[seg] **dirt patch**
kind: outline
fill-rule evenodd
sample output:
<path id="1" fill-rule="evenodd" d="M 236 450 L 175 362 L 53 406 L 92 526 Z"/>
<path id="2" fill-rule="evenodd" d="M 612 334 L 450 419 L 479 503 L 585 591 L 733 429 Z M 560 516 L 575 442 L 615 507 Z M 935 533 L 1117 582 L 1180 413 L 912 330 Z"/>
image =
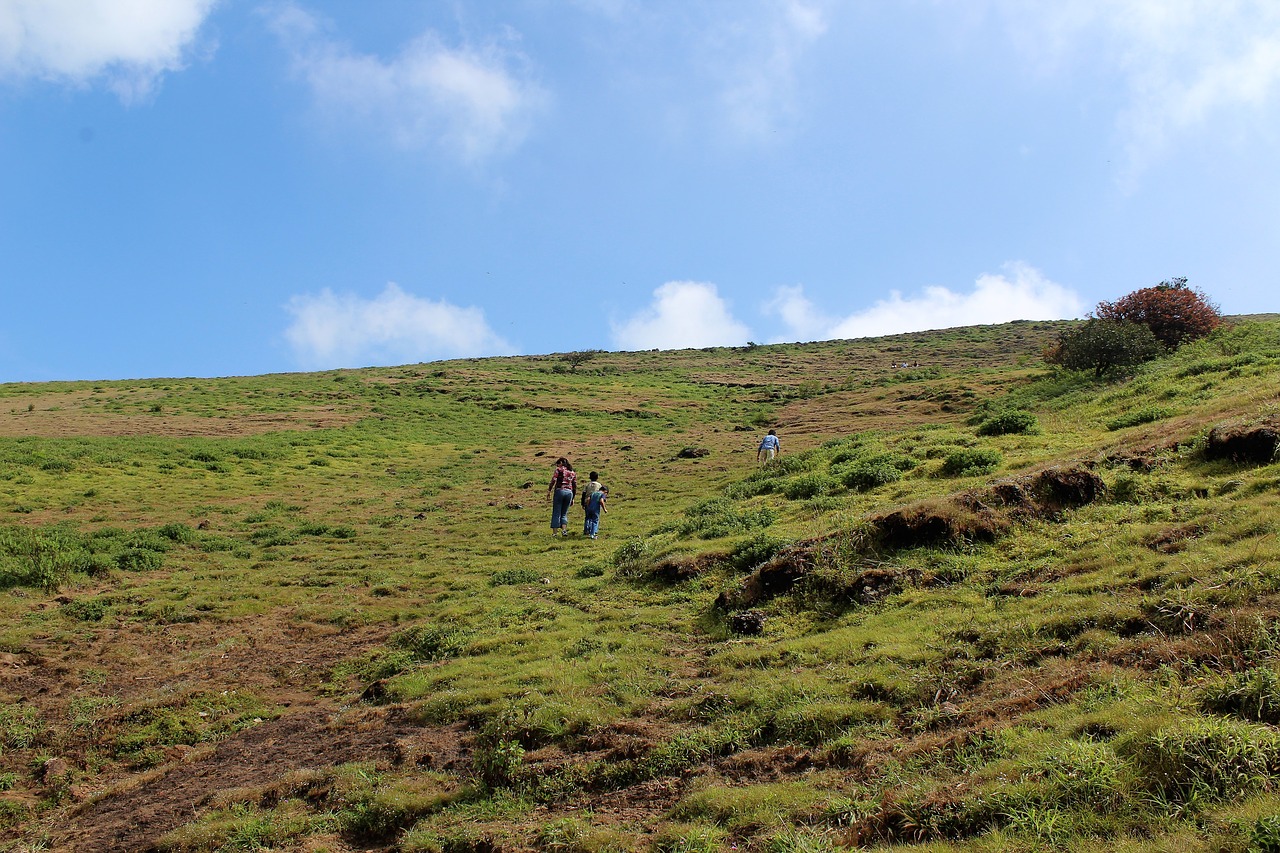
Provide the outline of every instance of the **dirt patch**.
<path id="1" fill-rule="evenodd" d="M 85 818 L 54 816 L 44 823 L 67 835 L 58 850 L 141 850 L 147 847 L 132 835 L 97 837 L 94 827 L 101 820 L 119 827 L 103 831 L 122 833 L 134 807 L 142 815 L 155 811 L 155 819 L 138 819 L 140 826 L 155 828 L 157 835 L 176 826 L 166 815 L 190 820 L 196 788 L 206 793 L 234 786 L 251 772 L 266 778 L 277 771 L 276 753 L 305 756 L 305 744 L 314 741 L 316 750 L 342 749 L 344 725 L 315 722 L 335 715 L 325 699 L 318 699 L 335 665 L 381 644 L 390 629 L 383 626 L 343 627 L 299 621 L 287 610 L 231 623 L 203 622 L 174 625 L 128 622 L 95 630 L 73 648 L 44 643 L 0 657 L 0 700 L 34 709 L 45 724 L 27 750 L 8 752 L 6 770 L 24 767 L 32 756 L 52 756 L 66 768 L 70 797 Z M 117 734 L 135 717 L 232 692 L 256 697 L 282 716 L 233 736 L 218 747 L 213 765 L 203 759 L 184 789 L 186 798 L 167 802 L 164 788 L 143 787 L 147 794 L 132 794 L 124 788 L 138 773 L 122 763 L 100 766 L 104 756 L 110 754 Z M 154 808 L 139 801 L 115 817 L 101 815 L 83 803 L 93 790 L 113 791 L 112 801 L 122 796 L 159 798 Z M 163 746 L 163 758 L 176 767 L 211 747 Z M 24 798 L 47 795 L 50 785 L 36 773 L 14 792 Z M 104 702 L 90 725 L 76 722 L 75 701 Z M 226 755 L 238 743 L 258 744 L 236 753 L 245 766 L 238 770 Z M 62 596 L 32 605 L 37 611 L 72 600 Z M 272 746 L 253 740 L 281 731 Z M 303 737 L 300 730 L 313 723 L 322 733 Z M 220 779 L 218 761 L 224 764 L 227 780 Z M 353 736 L 351 744 L 366 742 Z"/>
<path id="2" fill-rule="evenodd" d="M 134 415 L 83 411 L 41 411 L 0 413 L 0 437 L 112 437 L 135 436 L 196 437 L 234 437 L 256 435 L 274 432 L 339 428 L 359 421 L 363 415 L 327 408 L 315 408 L 295 412 L 271 414 L 241 414 L 225 417 L 205 417 L 185 415 L 138 414 Z"/>
<path id="3" fill-rule="evenodd" d="M 724 559 L 726 555 L 714 552 L 694 556 L 688 555 L 675 556 L 661 560 L 652 568 L 650 575 L 653 579 L 665 583 L 677 583 L 690 580 L 703 574 Z"/>
<path id="4" fill-rule="evenodd" d="M 382 643 L 390 629 L 380 626 L 353 628 L 294 621 L 286 611 L 232 624 L 210 622 L 163 626 L 129 623 L 95 632 L 92 642 L 63 656 L 32 651 L 9 655 L 0 668 L 0 695 L 17 696 L 54 716 L 65 716 L 66 702 L 85 693 L 90 674 L 127 712 L 129 704 L 161 691 L 167 695 L 193 690 L 216 691 L 233 689 L 270 695 L 272 700 L 283 705 L 309 699 L 335 664 Z"/>
<path id="5" fill-rule="evenodd" d="M 970 542 L 992 542 L 1009 528 L 1010 519 L 967 495 L 957 499 L 921 502 L 872 518 L 875 539 L 883 550 L 894 550 Z"/>
<path id="6" fill-rule="evenodd" d="M 336 428 L 356 422 L 367 415 L 361 404 L 303 406 L 285 411 L 248 411 L 238 403 L 184 412 L 172 407 L 163 391 L 136 387 L 126 394 L 100 393 L 89 390 L 69 390 L 0 398 L 0 437 L 120 437 L 127 436 L 234 437 L 284 431 Z"/>
<path id="7" fill-rule="evenodd" d="M 1160 553 L 1170 554 L 1180 552 L 1186 548 L 1188 541 L 1202 537 L 1207 532 L 1207 528 L 1199 524 L 1188 524 L 1164 529 L 1146 541 L 1146 546 L 1151 549 Z"/>
<path id="8" fill-rule="evenodd" d="M 222 742 L 205 757 L 174 765 L 140 782 L 98 796 L 67 815 L 49 850 L 133 853 L 149 850 L 162 835 L 188 822 L 209 806 L 215 792 L 265 785 L 284 774 L 300 770 L 327 768 L 350 762 L 371 762 L 385 769 L 410 761 L 445 769 L 464 760 L 463 734 L 458 728 L 425 730 L 411 723 L 396 711 L 361 709 L 343 714 L 330 707 L 316 707 L 258 725 Z"/>

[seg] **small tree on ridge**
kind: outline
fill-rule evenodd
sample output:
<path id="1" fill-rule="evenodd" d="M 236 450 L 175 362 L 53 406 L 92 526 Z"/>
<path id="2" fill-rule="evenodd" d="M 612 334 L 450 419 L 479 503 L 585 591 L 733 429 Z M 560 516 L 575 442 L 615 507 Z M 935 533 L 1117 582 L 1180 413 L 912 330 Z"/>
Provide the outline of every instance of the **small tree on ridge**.
<path id="1" fill-rule="evenodd" d="M 1143 324 L 1093 318 L 1089 318 L 1084 324 L 1061 333 L 1057 342 L 1045 352 L 1045 361 L 1073 370 L 1092 370 L 1098 379 L 1110 374 L 1121 373 L 1159 356 L 1165 350 L 1149 328 Z"/>
<path id="2" fill-rule="evenodd" d="M 1222 322 L 1220 312 L 1203 293 L 1188 286 L 1186 277 L 1176 277 L 1152 287 L 1137 290 L 1114 302 L 1100 302 L 1095 310 L 1097 319 L 1141 324 L 1148 327 L 1159 342 L 1172 351 L 1184 343 L 1206 336 Z"/>

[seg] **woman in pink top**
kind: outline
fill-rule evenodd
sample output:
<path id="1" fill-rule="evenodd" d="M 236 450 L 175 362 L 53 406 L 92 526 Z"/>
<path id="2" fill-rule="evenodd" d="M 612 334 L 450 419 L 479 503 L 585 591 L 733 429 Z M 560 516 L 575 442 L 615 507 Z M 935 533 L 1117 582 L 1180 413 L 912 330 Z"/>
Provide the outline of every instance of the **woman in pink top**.
<path id="1" fill-rule="evenodd" d="M 548 495 L 552 501 L 552 513 L 551 526 L 554 535 L 568 535 L 567 524 L 567 512 L 574 502 L 576 487 L 576 475 L 571 464 L 563 457 L 556 459 L 556 466 L 549 486 Z"/>

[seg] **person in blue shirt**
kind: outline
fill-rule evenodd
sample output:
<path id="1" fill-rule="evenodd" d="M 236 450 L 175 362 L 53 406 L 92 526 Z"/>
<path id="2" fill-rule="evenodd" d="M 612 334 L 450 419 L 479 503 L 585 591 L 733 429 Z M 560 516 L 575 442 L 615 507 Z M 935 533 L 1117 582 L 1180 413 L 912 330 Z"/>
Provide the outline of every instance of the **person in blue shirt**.
<path id="1" fill-rule="evenodd" d="M 771 429 L 761 442 L 758 448 L 757 455 L 757 463 L 762 461 L 767 464 L 775 459 L 780 453 L 780 442 L 776 434 L 776 431 Z"/>

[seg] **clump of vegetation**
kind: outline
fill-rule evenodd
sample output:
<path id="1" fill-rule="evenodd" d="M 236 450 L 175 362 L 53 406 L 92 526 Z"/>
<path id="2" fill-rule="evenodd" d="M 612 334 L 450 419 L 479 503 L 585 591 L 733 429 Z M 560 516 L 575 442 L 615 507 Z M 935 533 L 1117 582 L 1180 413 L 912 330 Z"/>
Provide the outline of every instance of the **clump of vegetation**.
<path id="1" fill-rule="evenodd" d="M 1144 324 L 1091 318 L 1083 324 L 1061 334 L 1058 341 L 1044 353 L 1047 363 L 1059 365 L 1069 370 L 1092 371 L 1097 378 L 1119 375 L 1160 356 L 1165 350 L 1149 327 Z"/>
<path id="2" fill-rule="evenodd" d="M 977 430 L 977 434 L 981 436 L 997 436 L 1009 434 L 1030 434 L 1039 432 L 1039 424 L 1035 415 L 1025 411 L 1010 411 L 991 416 L 982 421 Z"/>
<path id="3" fill-rule="evenodd" d="M 1221 314 L 1204 293 L 1188 286 L 1186 277 L 1176 277 L 1152 287 L 1139 289 L 1114 302 L 1100 302 L 1094 312 L 1099 319 L 1146 326 L 1161 345 L 1171 350 L 1208 335 L 1222 323 Z"/>
<path id="4" fill-rule="evenodd" d="M 1158 406 L 1145 406 L 1125 413 L 1106 422 L 1106 428 L 1110 431 L 1114 431 L 1161 420 L 1167 418 L 1172 414 L 1169 409 Z"/>
<path id="5" fill-rule="evenodd" d="M 882 460 L 867 460 L 860 461 L 841 471 L 841 481 L 846 488 L 861 492 L 870 491 L 882 486 L 898 481 L 902 478 L 902 470 L 890 462 Z"/>
<path id="6" fill-rule="evenodd" d="M 1003 458 L 999 451 L 986 448 L 966 448 L 950 453 L 945 459 L 940 470 L 943 475 L 949 477 L 974 476 L 992 473 L 1001 463 Z"/>
<path id="7" fill-rule="evenodd" d="M 786 498 L 794 500 L 811 498 L 826 494 L 833 490 L 836 484 L 835 480 L 829 476 L 816 472 L 809 472 L 789 479 L 782 484 L 781 491 Z"/>
<path id="8" fill-rule="evenodd" d="M 739 544 L 730 552 L 729 561 L 732 566 L 741 571 L 748 570 L 770 559 L 788 544 L 786 540 L 761 532 Z"/>
<path id="9" fill-rule="evenodd" d="M 1219 714 L 1231 714 L 1246 720 L 1273 725 L 1280 724 L 1280 676 L 1273 667 L 1266 666 L 1226 675 L 1216 679 L 1202 688 L 1200 698 L 1201 706 L 1208 712 Z"/>
<path id="10" fill-rule="evenodd" d="M 1084 324 L 1062 332 L 1055 343 L 1044 352 L 1045 361 L 1073 370 L 1092 370 L 1097 378 L 1119 375 L 1211 333 L 1222 321 L 1219 311 L 1203 293 L 1188 286 L 1186 278 L 1173 278 L 1156 286 L 1135 291 L 1114 302 L 1101 301 Z"/>
<path id="11" fill-rule="evenodd" d="M 527 567 L 518 567 L 500 570 L 490 577 L 489 586 L 515 585 L 538 582 L 540 575 L 534 570 Z"/>
<path id="12" fill-rule="evenodd" d="M 677 524 L 676 529 L 680 535 L 711 539 L 760 529 L 770 526 L 776 519 L 776 513 L 768 507 L 742 508 L 729 498 L 712 498 L 694 504 L 685 511 L 683 521 Z"/>

